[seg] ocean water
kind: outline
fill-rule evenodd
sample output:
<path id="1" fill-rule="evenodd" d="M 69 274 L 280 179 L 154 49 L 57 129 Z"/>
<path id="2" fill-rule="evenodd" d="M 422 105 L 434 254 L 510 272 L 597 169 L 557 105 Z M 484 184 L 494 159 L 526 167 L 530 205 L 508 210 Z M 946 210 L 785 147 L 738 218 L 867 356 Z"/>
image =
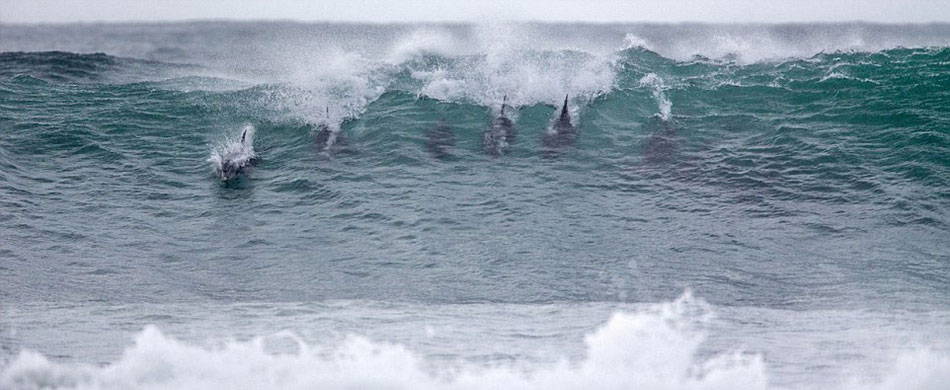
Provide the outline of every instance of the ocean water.
<path id="1" fill-rule="evenodd" d="M 1 25 L 0 30 L 0 389 L 950 389 L 950 25 L 843 24 L 759 25 L 406 24 L 402 25 L 197 22 L 163 24 Z M 500 154 L 486 153 L 482 139 L 506 98 L 517 135 Z M 543 143 L 566 95 L 577 138 L 552 147 Z M 237 155 L 248 164 L 236 177 L 222 181 L 222 162 Z"/>

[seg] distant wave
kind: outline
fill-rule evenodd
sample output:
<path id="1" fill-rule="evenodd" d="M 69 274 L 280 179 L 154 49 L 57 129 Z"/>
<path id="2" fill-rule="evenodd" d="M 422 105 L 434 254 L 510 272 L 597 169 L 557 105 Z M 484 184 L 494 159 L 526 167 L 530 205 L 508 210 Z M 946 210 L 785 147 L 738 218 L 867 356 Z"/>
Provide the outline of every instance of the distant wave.
<path id="1" fill-rule="evenodd" d="M 60 51 L 48 51 L 44 52 L 0 52 L 0 79 L 20 75 L 28 75 L 38 79 L 55 82 L 127 81 L 142 78 L 152 78 L 163 75 L 169 75 L 171 70 L 196 69 L 200 67 L 173 63 L 108 55 L 104 53 L 76 53 Z"/>

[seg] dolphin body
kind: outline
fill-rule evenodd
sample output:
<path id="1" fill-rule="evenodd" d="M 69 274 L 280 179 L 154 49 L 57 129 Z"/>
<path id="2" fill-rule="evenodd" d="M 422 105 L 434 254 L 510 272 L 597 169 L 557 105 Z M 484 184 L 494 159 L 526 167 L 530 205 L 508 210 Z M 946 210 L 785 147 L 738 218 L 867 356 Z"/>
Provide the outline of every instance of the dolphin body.
<path id="1" fill-rule="evenodd" d="M 546 132 L 542 138 L 542 143 L 544 148 L 550 150 L 554 150 L 571 145 L 575 142 L 578 135 L 577 129 L 573 126 L 568 108 L 568 96 L 565 96 L 565 100 L 558 118 L 551 127 L 548 132 Z"/>
<path id="2" fill-rule="evenodd" d="M 662 129 L 653 133 L 643 144 L 644 161 L 654 164 L 658 164 L 667 163 L 673 160 L 677 149 L 678 135 L 674 127 L 667 121 L 659 119 Z"/>
<path id="3" fill-rule="evenodd" d="M 443 118 L 436 127 L 430 130 L 427 134 L 426 147 L 435 157 L 440 159 L 448 157 L 451 155 L 451 150 L 455 144 L 454 135 L 452 129 Z"/>
<path id="4" fill-rule="evenodd" d="M 315 137 L 315 143 L 319 146 L 326 147 L 330 147 L 329 143 L 331 138 L 335 138 L 327 123 L 322 123 L 316 126 L 317 133 Z"/>
<path id="5" fill-rule="evenodd" d="M 317 125 L 316 128 L 315 144 L 322 150 L 329 150 L 334 145 L 343 140 L 342 134 L 330 127 L 329 111 L 329 107 L 327 107 L 327 117 L 326 121 Z"/>
<path id="6" fill-rule="evenodd" d="M 246 126 L 241 135 L 240 143 L 229 145 L 226 149 L 223 155 L 218 155 L 217 158 L 218 163 L 217 172 L 223 181 L 228 181 L 237 177 L 256 164 L 258 160 L 253 148 L 252 141 L 248 136 L 248 132 L 251 128 Z"/>
<path id="7" fill-rule="evenodd" d="M 508 146 L 515 141 L 516 133 L 513 123 L 509 118 L 505 116 L 505 112 L 507 97 L 505 96 L 502 106 L 500 115 L 494 119 L 490 127 L 485 132 L 483 141 L 483 145 L 486 152 L 493 156 L 501 155 Z"/>

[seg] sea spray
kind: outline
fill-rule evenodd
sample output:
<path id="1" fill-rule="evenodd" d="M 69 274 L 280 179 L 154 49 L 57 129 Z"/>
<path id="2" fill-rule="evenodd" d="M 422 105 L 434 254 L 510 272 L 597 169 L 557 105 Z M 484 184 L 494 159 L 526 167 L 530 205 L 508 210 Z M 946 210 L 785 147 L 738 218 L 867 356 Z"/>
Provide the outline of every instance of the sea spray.
<path id="1" fill-rule="evenodd" d="M 229 180 L 234 178 L 243 173 L 255 164 L 257 157 L 253 144 L 253 140 L 255 135 L 255 128 L 251 125 L 245 125 L 237 137 L 233 139 L 229 138 L 223 143 L 219 144 L 212 150 L 211 155 L 208 160 L 211 164 L 215 174 L 223 180 Z"/>
<path id="2" fill-rule="evenodd" d="M 728 354 L 707 358 L 698 356 L 697 351 L 704 338 L 702 328 L 708 317 L 708 306 L 688 294 L 673 302 L 658 304 L 638 312 L 617 312 L 603 325 L 585 337 L 586 357 L 577 363 L 561 358 L 557 363 L 528 368 L 517 367 L 466 365 L 458 369 L 432 367 L 408 349 L 399 345 L 373 342 L 361 336 L 349 336 L 337 347 L 315 346 L 290 338 L 297 346 L 287 353 L 268 352 L 265 338 L 259 337 L 247 342 L 231 341 L 220 347 L 202 347 L 181 342 L 150 326 L 136 336 L 134 345 L 125 350 L 120 359 L 103 367 L 54 363 L 36 352 L 24 351 L 0 373 L 0 385 L 22 389 L 125 389 L 129 388 L 194 390 L 215 387 L 242 389 L 341 389 L 371 387 L 390 389 L 481 389 L 504 388 L 542 389 L 617 389 L 642 388 L 663 390 L 740 388 L 753 390 L 766 388 L 766 372 L 761 359 L 752 355 Z"/>
<path id="3" fill-rule="evenodd" d="M 664 92 L 665 88 L 663 79 L 654 73 L 649 73 L 639 80 L 641 87 L 647 87 L 651 89 L 651 93 L 657 103 L 660 118 L 667 122 L 670 119 L 672 104 L 666 96 Z"/>
<path id="4" fill-rule="evenodd" d="M 694 390 L 713 389 L 783 390 L 812 389 L 810 385 L 788 387 L 771 385 L 770 364 L 759 354 L 744 352 L 737 344 L 730 350 L 711 355 L 701 352 L 709 328 L 717 319 L 713 307 L 687 293 L 675 301 L 615 312 L 604 322 L 583 337 L 583 354 L 576 358 L 553 356 L 545 362 L 514 361 L 509 363 L 482 364 L 472 361 L 429 360 L 408 346 L 372 340 L 360 335 L 349 335 L 334 343 L 308 342 L 286 330 L 244 341 L 233 340 L 207 345 L 183 342 L 150 325 L 135 336 L 134 342 L 115 360 L 102 365 L 60 363 L 36 352 L 24 350 L 0 368 L 0 387 L 21 390 L 56 389 L 110 390 L 115 389 L 175 389 L 192 390 L 223 387 L 238 389 L 342 389 L 371 387 L 385 389 L 488 389 L 501 388 L 536 389 L 608 389 Z M 884 390 L 939 388 L 946 381 L 950 358 L 946 353 L 920 349 L 899 352 L 889 366 L 871 378 L 861 376 L 819 388 L 831 390 L 875 389 Z M 427 327 L 419 332 L 430 338 L 436 331 Z"/>

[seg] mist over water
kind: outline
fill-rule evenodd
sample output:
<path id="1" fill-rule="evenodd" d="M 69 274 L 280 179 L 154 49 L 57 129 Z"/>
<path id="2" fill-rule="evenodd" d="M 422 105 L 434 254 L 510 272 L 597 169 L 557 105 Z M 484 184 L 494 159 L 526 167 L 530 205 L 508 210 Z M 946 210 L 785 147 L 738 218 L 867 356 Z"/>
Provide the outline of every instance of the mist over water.
<path id="1" fill-rule="evenodd" d="M 441 388 L 854 389 L 943 388 L 950 370 L 950 163 L 950 25 L 801 24 L 797 25 L 328 24 L 210 23 L 0 26 L 0 388 L 360 388 Z M 517 135 L 502 154 L 491 156 L 483 148 L 484 132 L 500 113 L 503 97 Z M 542 144 L 565 99 L 578 138 L 552 148 Z M 248 162 L 232 180 L 223 180 L 226 161 Z"/>

